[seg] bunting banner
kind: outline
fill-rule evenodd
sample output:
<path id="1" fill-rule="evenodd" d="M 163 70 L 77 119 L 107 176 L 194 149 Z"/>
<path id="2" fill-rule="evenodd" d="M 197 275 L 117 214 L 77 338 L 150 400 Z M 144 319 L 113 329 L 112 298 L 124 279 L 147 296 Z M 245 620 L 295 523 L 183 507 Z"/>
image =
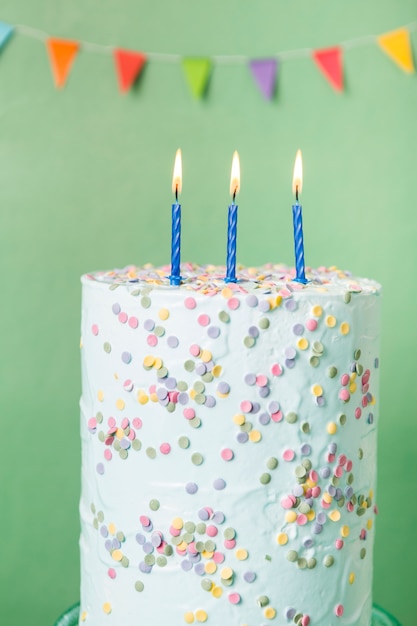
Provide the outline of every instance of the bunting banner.
<path id="1" fill-rule="evenodd" d="M 203 98 L 208 90 L 210 79 L 216 66 L 225 65 L 245 65 L 248 69 L 255 86 L 266 101 L 274 100 L 279 64 L 308 57 L 335 91 L 340 93 L 344 91 L 344 81 L 343 64 L 345 54 L 353 48 L 375 45 L 404 72 L 410 74 L 415 73 L 411 38 L 410 34 L 417 31 L 417 21 L 388 32 L 345 41 L 333 46 L 316 49 L 307 48 L 279 52 L 258 58 L 252 58 L 244 55 L 184 56 L 177 54 L 153 53 L 140 50 L 129 50 L 119 46 L 97 44 L 69 39 L 60 39 L 32 27 L 20 24 L 15 25 L 0 21 L 0 52 L 11 38 L 15 41 L 21 36 L 37 40 L 45 46 L 51 67 L 54 83 L 57 88 L 62 88 L 66 85 L 78 52 L 105 54 L 113 58 L 114 69 L 120 93 L 126 93 L 130 91 L 141 75 L 145 66 L 156 63 L 167 63 L 180 65 L 191 95 L 198 100 Z"/>

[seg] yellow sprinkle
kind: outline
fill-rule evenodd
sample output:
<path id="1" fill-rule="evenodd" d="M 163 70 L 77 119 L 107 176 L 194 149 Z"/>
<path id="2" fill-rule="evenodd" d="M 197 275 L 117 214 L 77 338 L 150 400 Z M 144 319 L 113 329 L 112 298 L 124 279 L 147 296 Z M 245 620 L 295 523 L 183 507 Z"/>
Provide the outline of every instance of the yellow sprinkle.
<path id="1" fill-rule="evenodd" d="M 212 354 L 210 351 L 206 350 L 202 350 L 201 354 L 200 355 L 201 360 L 206 363 L 212 360 Z"/>
<path id="2" fill-rule="evenodd" d="M 137 395 L 138 402 L 143 405 L 147 403 L 149 400 L 149 396 L 141 390 L 140 390 Z"/>
<path id="3" fill-rule="evenodd" d="M 235 554 L 237 559 L 241 561 L 245 560 L 248 558 L 248 554 L 247 550 L 241 548 L 237 550 Z"/>
<path id="4" fill-rule="evenodd" d="M 206 622 L 208 618 L 206 611 L 200 609 L 196 611 L 195 615 L 198 622 Z"/>
<path id="5" fill-rule="evenodd" d="M 221 578 L 225 580 L 230 580 L 228 579 L 232 578 L 234 573 L 232 568 L 228 567 L 224 567 L 221 571 Z"/>
<path id="6" fill-rule="evenodd" d="M 232 297 L 233 295 L 233 291 L 228 287 L 224 287 L 221 293 L 221 294 L 224 298 L 228 299 Z"/>
<path id="7" fill-rule="evenodd" d="M 98 390 L 97 395 L 97 397 L 99 402 L 103 402 L 104 398 L 104 391 L 100 390 Z"/>
<path id="8" fill-rule="evenodd" d="M 84 621 L 82 622 L 86 621 L 87 615 L 87 611 L 83 611 L 81 614 L 81 621 Z"/>
<path id="9" fill-rule="evenodd" d="M 372 489 L 371 488 L 369 492 L 369 496 L 372 500 L 374 496 L 374 493 Z"/>
<path id="10" fill-rule="evenodd" d="M 184 620 L 187 624 L 191 624 L 194 623 L 194 616 L 192 612 L 186 612 L 184 616 Z"/>
<path id="11" fill-rule="evenodd" d="M 159 318 L 164 321 L 168 319 L 170 314 L 169 315 L 169 310 L 165 308 L 161 308 L 158 313 Z"/>
<path id="12" fill-rule="evenodd" d="M 317 483 L 314 481 L 310 479 L 312 478 L 307 478 L 305 485 L 309 488 L 315 487 Z"/>
<path id="13" fill-rule="evenodd" d="M 205 572 L 208 574 L 214 574 L 217 570 L 217 566 L 215 562 L 213 561 L 208 561 L 205 565 Z"/>
<path id="14" fill-rule="evenodd" d="M 163 362 L 161 358 L 160 357 L 156 357 L 158 358 L 155 358 L 153 367 L 157 370 L 161 369 L 163 365 Z"/>
<path id="15" fill-rule="evenodd" d="M 249 434 L 249 438 L 252 442 L 257 443 L 262 439 L 262 436 L 260 432 L 256 430 L 252 430 Z"/>
<path id="16" fill-rule="evenodd" d="M 214 586 L 211 591 L 212 595 L 216 598 L 220 598 L 221 597 L 223 593 L 223 589 L 219 586 Z"/>
<path id="17" fill-rule="evenodd" d="M 334 522 L 340 521 L 341 515 L 340 511 L 336 510 L 332 510 L 328 515 L 329 519 L 330 519 Z"/>
<path id="18" fill-rule="evenodd" d="M 318 397 L 323 395 L 323 391 L 322 387 L 318 384 L 316 384 L 312 386 L 311 390 L 314 396 Z"/>
<path id="19" fill-rule="evenodd" d="M 285 514 L 285 519 L 287 523 L 292 523 L 296 521 L 297 517 L 297 513 L 294 511 L 287 511 L 286 516 Z"/>
<path id="20" fill-rule="evenodd" d="M 345 525 L 341 527 L 341 531 L 340 532 L 341 536 L 345 538 L 349 536 L 350 532 L 350 530 L 349 526 Z"/>
<path id="21" fill-rule="evenodd" d="M 357 374 L 358 373 L 354 372 L 350 374 L 350 380 L 351 382 L 355 381 L 357 377 Z"/>
<path id="22" fill-rule="evenodd" d="M 321 317 L 321 316 L 323 312 L 322 307 L 319 305 L 314 305 L 312 309 L 312 314 L 316 317 Z"/>
<path id="23" fill-rule="evenodd" d="M 334 422 L 329 422 L 327 425 L 327 432 L 332 435 L 334 435 L 337 431 L 337 424 Z"/>
<path id="24" fill-rule="evenodd" d="M 353 584 L 355 580 L 355 576 L 354 572 L 351 572 L 349 575 L 349 584 Z"/>
<path id="25" fill-rule="evenodd" d="M 300 338 L 297 343 L 297 347 L 301 350 L 305 350 L 309 347 L 309 343 L 307 339 L 303 337 L 304 338 Z"/>
<path id="26" fill-rule="evenodd" d="M 266 607 L 264 611 L 264 617 L 271 620 L 275 618 L 276 614 L 276 610 L 272 607 Z"/>
<path id="27" fill-rule="evenodd" d="M 376 399 L 373 395 L 372 398 L 369 404 L 371 405 L 375 405 L 376 403 Z"/>
<path id="28" fill-rule="evenodd" d="M 277 297 L 276 295 L 275 302 L 275 306 L 278 307 L 281 305 L 282 301 L 282 296 L 278 295 Z"/>
<path id="29" fill-rule="evenodd" d="M 125 406 L 125 403 L 123 399 L 119 398 L 116 402 L 116 408 L 121 411 L 124 410 Z"/>
<path id="30" fill-rule="evenodd" d="M 269 303 L 270 307 L 270 310 L 273 310 L 274 309 L 276 305 L 275 304 L 275 298 L 270 297 L 270 298 L 267 299 Z"/>
<path id="31" fill-rule="evenodd" d="M 331 503 L 333 499 L 331 495 L 327 492 L 324 492 L 323 495 L 323 499 L 326 503 L 330 504 Z"/>
<path id="32" fill-rule="evenodd" d="M 350 330 L 350 326 L 349 323 L 345 322 L 343 322 L 340 327 L 340 331 L 342 335 L 346 335 L 348 334 Z"/>
<path id="33" fill-rule="evenodd" d="M 218 377 L 221 375 L 222 371 L 222 367 L 219 365 L 215 365 L 212 370 L 211 373 L 212 373 L 214 377 Z"/>
<path id="34" fill-rule="evenodd" d="M 116 373 L 114 373 L 114 378 L 115 380 L 119 380 L 119 375 Z"/>
<path id="35" fill-rule="evenodd" d="M 240 426 L 244 424 L 246 420 L 245 416 L 241 414 L 238 414 L 233 417 L 233 421 L 235 424 Z"/>
<path id="36" fill-rule="evenodd" d="M 117 438 L 120 440 L 124 437 L 124 432 L 121 428 L 117 428 L 116 433 L 115 433 Z"/>
<path id="37" fill-rule="evenodd" d="M 183 520 L 181 517 L 177 517 L 172 520 L 171 524 L 176 530 L 180 530 L 183 528 L 184 522 L 183 524 Z"/>
<path id="38" fill-rule="evenodd" d="M 367 524 L 368 531 L 369 530 L 371 530 L 373 526 L 373 522 L 372 519 L 368 519 Z"/>
<path id="39" fill-rule="evenodd" d="M 316 515 L 314 510 L 312 508 L 306 515 L 306 516 L 309 521 L 313 521 L 314 520 Z"/>
<path id="40" fill-rule="evenodd" d="M 288 535 L 285 533 L 279 533 L 277 537 L 277 543 L 282 546 L 287 544 L 288 540 Z"/>
<path id="41" fill-rule="evenodd" d="M 151 355 L 146 355 L 143 361 L 143 365 L 146 367 L 151 367 L 154 365 L 155 361 L 155 357 Z"/>
<path id="42" fill-rule="evenodd" d="M 215 552 L 211 551 L 204 550 L 201 554 L 203 558 L 207 559 L 211 559 L 213 557 L 214 553 Z"/>
<path id="43" fill-rule="evenodd" d="M 186 542 L 182 541 L 177 545 L 177 549 L 182 552 L 186 551 L 188 546 L 187 546 Z"/>
<path id="44" fill-rule="evenodd" d="M 229 394 L 230 393 L 222 393 L 218 391 L 216 393 L 218 397 L 223 398 L 227 398 Z"/>
<path id="45" fill-rule="evenodd" d="M 352 382 L 349 386 L 349 390 L 352 394 L 356 392 L 357 388 L 357 387 L 356 383 Z"/>
<path id="46" fill-rule="evenodd" d="M 115 535 L 116 533 L 116 527 L 114 523 L 109 523 L 108 526 L 108 530 L 110 534 Z"/>
<path id="47" fill-rule="evenodd" d="M 117 561 L 121 561 L 123 557 L 121 550 L 117 549 L 113 551 L 111 555 L 114 560 Z"/>
<path id="48" fill-rule="evenodd" d="M 151 393 L 149 397 L 151 401 L 155 403 L 158 402 L 158 397 L 156 393 L 154 392 L 155 393 Z"/>
<path id="49" fill-rule="evenodd" d="M 336 318 L 332 315 L 328 315 L 325 321 L 327 326 L 331 328 L 333 328 L 336 324 Z"/>
<path id="50" fill-rule="evenodd" d="M 110 614 L 112 609 L 111 604 L 108 602 L 107 602 L 103 604 L 103 610 L 106 614 Z"/>

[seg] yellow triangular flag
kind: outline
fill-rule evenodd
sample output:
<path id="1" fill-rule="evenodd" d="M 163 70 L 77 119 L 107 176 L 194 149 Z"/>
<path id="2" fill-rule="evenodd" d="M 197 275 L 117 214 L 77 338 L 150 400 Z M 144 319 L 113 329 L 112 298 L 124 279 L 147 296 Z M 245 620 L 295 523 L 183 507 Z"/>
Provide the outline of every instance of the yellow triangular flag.
<path id="1" fill-rule="evenodd" d="M 384 52 L 404 71 L 408 73 L 412 73 L 415 71 L 413 61 L 412 54 L 409 31 L 405 28 L 401 28 L 401 29 L 380 35 L 377 39 L 379 45 Z"/>

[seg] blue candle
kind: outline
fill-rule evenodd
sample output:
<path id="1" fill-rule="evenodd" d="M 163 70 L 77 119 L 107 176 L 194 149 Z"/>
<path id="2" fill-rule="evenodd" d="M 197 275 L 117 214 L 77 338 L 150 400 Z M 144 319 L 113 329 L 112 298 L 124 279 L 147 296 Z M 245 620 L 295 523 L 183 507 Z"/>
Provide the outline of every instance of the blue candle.
<path id="1" fill-rule="evenodd" d="M 233 156 L 230 188 L 230 192 L 232 196 L 232 202 L 228 208 L 228 220 L 227 243 L 227 250 L 226 273 L 225 282 L 237 282 L 236 273 L 236 255 L 237 233 L 237 227 L 238 207 L 235 203 L 235 199 L 240 187 L 240 165 L 238 152 L 236 150 Z"/>
<path id="2" fill-rule="evenodd" d="M 171 267 L 170 284 L 179 286 L 181 281 L 180 270 L 180 256 L 181 234 L 181 206 L 178 201 L 178 196 L 182 188 L 182 164 L 181 151 L 179 148 L 176 153 L 172 186 L 173 191 L 175 195 L 175 203 L 172 204 L 172 228 L 171 251 Z"/>
<path id="3" fill-rule="evenodd" d="M 308 282 L 305 276 L 304 245 L 303 238 L 302 211 L 302 206 L 299 204 L 298 199 L 302 189 L 302 162 L 301 151 L 298 150 L 295 163 L 293 181 L 293 191 L 296 197 L 296 203 L 292 206 L 293 216 L 294 238 L 295 259 L 296 275 L 294 280 L 304 284 Z"/>

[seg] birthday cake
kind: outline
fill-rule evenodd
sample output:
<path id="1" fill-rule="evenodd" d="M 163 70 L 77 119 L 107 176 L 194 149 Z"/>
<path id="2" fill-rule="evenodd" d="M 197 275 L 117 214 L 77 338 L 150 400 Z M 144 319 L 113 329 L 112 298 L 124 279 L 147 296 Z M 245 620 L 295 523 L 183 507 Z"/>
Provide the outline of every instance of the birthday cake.
<path id="1" fill-rule="evenodd" d="M 237 269 L 238 283 L 225 283 L 223 267 L 182 264 L 180 287 L 169 286 L 169 268 L 135 267 L 83 275 L 81 434 L 82 438 L 81 553 L 81 623 L 93 626 L 161 626 L 205 623 L 215 626 L 263 626 L 273 624 L 370 626 L 371 619 L 376 470 L 376 428 L 378 416 L 380 286 L 372 280 L 357 278 L 333 267 L 307 271 L 307 285 L 293 281 L 293 271 L 281 265 Z"/>

